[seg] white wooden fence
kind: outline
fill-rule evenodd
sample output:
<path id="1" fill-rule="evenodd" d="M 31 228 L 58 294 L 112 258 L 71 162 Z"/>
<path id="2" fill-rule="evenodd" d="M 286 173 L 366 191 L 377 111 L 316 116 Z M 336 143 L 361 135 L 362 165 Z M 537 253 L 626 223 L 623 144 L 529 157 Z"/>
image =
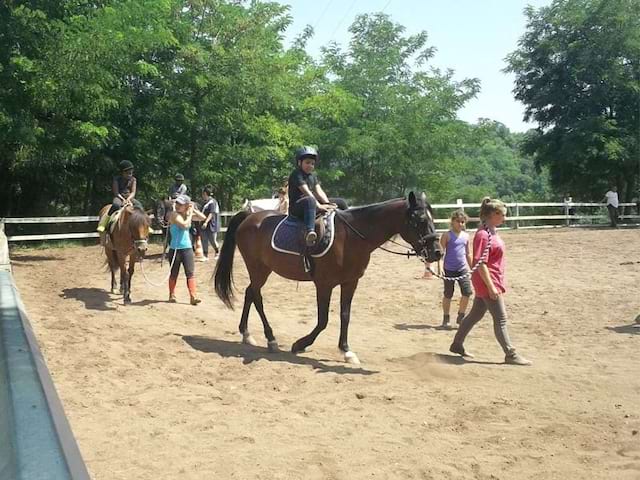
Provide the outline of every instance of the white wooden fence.
<path id="1" fill-rule="evenodd" d="M 566 226 L 575 227 L 601 226 L 609 221 L 604 204 L 600 203 L 582 203 L 516 202 L 507 204 L 509 211 L 506 227 L 515 229 L 530 228 L 554 228 Z M 6 236 L 9 242 L 41 241 L 96 238 L 100 235 L 94 231 L 98 220 L 98 216 L 67 216 L 59 217 L 0 218 L 0 231 L 4 232 L 6 224 L 50 224 L 83 223 L 88 225 L 85 232 L 11 235 Z M 435 211 L 442 214 L 434 220 L 440 231 L 444 231 L 448 225 L 450 212 L 456 209 L 462 209 L 471 212 L 470 222 L 477 222 L 479 218 L 472 216 L 480 207 L 480 203 L 464 203 L 459 198 L 456 203 L 431 205 Z M 636 214 L 629 214 L 621 215 L 622 225 L 640 226 L 640 217 L 635 203 L 622 203 L 619 207 L 626 207 L 630 210 L 635 210 Z M 222 212 L 223 223 L 238 212 Z M 553 213 L 535 214 L 535 210 L 552 210 Z M 154 234 L 160 234 L 160 231 L 153 231 Z M 223 226 L 221 232 L 227 231 Z M 576 213 L 579 209 L 582 213 Z M 586 210 L 591 213 L 585 214 Z"/>

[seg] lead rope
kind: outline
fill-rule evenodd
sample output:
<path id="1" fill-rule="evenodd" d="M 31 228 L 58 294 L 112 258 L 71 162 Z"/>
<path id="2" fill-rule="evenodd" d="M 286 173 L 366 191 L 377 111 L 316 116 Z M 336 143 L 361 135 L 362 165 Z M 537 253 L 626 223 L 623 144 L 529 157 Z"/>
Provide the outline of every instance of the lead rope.
<path id="1" fill-rule="evenodd" d="M 443 280 L 453 281 L 457 281 L 466 278 L 470 277 L 480 266 L 486 262 L 492 242 L 492 235 L 490 229 L 483 225 L 488 234 L 488 240 L 487 244 L 483 250 L 481 257 L 471 270 L 459 276 L 451 277 L 444 275 L 440 274 L 440 262 L 438 262 L 438 273 L 434 272 L 431 268 L 428 262 L 421 256 L 420 259 L 425 265 L 427 270 L 435 276 Z"/>
<path id="2" fill-rule="evenodd" d="M 174 249 L 173 258 L 172 258 L 167 276 L 159 283 L 154 283 L 148 278 L 144 269 L 144 265 L 142 256 L 140 259 L 140 265 L 144 280 L 149 284 L 156 287 L 161 287 L 165 285 L 169 278 L 177 255 L 177 249 Z M 167 243 L 169 228 L 167 228 L 167 232 L 165 236 L 165 240 L 163 244 L 163 248 L 161 262 L 161 268 L 162 268 L 164 260 L 165 251 Z"/>

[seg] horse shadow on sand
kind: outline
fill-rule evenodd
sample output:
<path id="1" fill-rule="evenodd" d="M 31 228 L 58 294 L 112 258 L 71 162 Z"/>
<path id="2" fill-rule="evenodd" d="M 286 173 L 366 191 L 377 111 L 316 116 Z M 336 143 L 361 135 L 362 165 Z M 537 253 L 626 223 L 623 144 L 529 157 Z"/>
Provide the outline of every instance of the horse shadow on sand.
<path id="1" fill-rule="evenodd" d="M 269 352 L 267 348 L 263 347 L 246 345 L 239 342 L 235 342 L 195 335 L 186 335 L 174 334 L 181 337 L 191 348 L 206 353 L 214 353 L 226 358 L 242 358 L 244 366 L 261 359 L 271 362 L 283 362 L 294 364 L 310 366 L 320 373 L 332 372 L 338 374 L 364 375 L 366 376 L 379 373 L 379 371 L 365 369 L 361 367 L 354 367 L 343 365 L 331 365 L 324 362 L 332 362 L 335 360 L 327 359 L 317 359 L 294 354 L 287 351 L 283 351 L 276 353 Z"/>
<path id="2" fill-rule="evenodd" d="M 84 303 L 86 309 L 90 310 L 109 311 L 118 310 L 114 304 L 122 304 L 122 295 L 111 294 L 109 291 L 99 288 L 91 288 L 79 287 L 73 288 L 63 289 L 59 296 L 63 299 L 73 299 L 78 300 Z M 141 300 L 136 302 L 132 302 L 129 306 L 145 306 L 156 303 L 164 303 L 159 300 Z"/>
<path id="3" fill-rule="evenodd" d="M 61 260 L 62 258 L 58 256 L 48 255 L 35 255 L 16 253 L 11 252 L 11 263 L 25 263 L 47 261 L 52 261 Z"/>
<path id="4" fill-rule="evenodd" d="M 628 325 L 614 326 L 615 327 L 608 326 L 604 328 L 608 330 L 616 333 L 625 334 L 640 335 L 640 323 L 633 323 Z"/>

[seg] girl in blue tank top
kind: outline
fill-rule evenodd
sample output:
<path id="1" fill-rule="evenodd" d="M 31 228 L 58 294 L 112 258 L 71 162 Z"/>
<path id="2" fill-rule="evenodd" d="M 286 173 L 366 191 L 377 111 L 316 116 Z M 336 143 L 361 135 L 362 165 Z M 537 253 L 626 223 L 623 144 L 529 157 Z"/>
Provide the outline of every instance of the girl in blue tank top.
<path id="1" fill-rule="evenodd" d="M 450 218 L 450 230 L 443 234 L 440 241 L 444 253 L 444 268 L 445 276 L 450 277 L 458 277 L 469 271 L 472 260 L 469 248 L 469 236 L 465 230 L 466 222 L 468 218 L 466 214 L 460 210 L 453 212 Z M 465 315 L 466 310 L 472 291 L 470 278 L 466 277 L 458 280 L 461 296 L 456 323 L 460 324 Z M 444 288 L 442 304 L 443 310 L 443 319 L 442 328 L 449 328 L 451 300 L 453 296 L 455 281 L 444 280 Z"/>
<path id="2" fill-rule="evenodd" d="M 168 253 L 169 261 L 173 261 L 169 281 L 169 303 L 177 303 L 175 292 L 180 265 L 184 265 L 184 268 L 187 281 L 187 285 L 190 295 L 190 303 L 195 306 L 201 301 L 197 296 L 195 276 L 195 262 L 193 249 L 189 231 L 191 226 L 192 218 L 203 220 L 206 218 L 204 214 L 195 209 L 190 199 L 187 195 L 180 195 L 176 198 L 175 211 L 171 213 L 170 221 L 170 227 L 171 238 L 170 249 Z"/>

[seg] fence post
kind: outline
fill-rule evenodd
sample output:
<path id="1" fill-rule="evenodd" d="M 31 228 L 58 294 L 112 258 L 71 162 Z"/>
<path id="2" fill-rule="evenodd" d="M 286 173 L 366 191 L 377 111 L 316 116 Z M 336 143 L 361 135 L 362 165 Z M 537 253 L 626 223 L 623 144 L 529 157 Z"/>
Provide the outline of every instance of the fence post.
<path id="1" fill-rule="evenodd" d="M 516 218 L 515 225 L 515 229 L 518 229 L 519 227 L 519 221 L 518 219 L 520 215 L 519 206 L 519 205 L 516 201 L 515 206 L 515 214 Z"/>
<path id="2" fill-rule="evenodd" d="M 565 224 L 568 228 L 570 226 L 569 207 L 569 202 L 572 201 L 568 198 L 565 198 L 564 203 L 564 210 L 565 220 Z"/>
<path id="3" fill-rule="evenodd" d="M 457 208 L 463 211 L 464 211 L 464 207 L 463 200 L 461 199 L 457 199 L 456 202 Z"/>
<path id="4" fill-rule="evenodd" d="M 11 272 L 11 267 L 9 255 L 8 241 L 5 235 L 4 230 L 5 223 L 0 220 L 0 271 L 4 271 Z"/>

